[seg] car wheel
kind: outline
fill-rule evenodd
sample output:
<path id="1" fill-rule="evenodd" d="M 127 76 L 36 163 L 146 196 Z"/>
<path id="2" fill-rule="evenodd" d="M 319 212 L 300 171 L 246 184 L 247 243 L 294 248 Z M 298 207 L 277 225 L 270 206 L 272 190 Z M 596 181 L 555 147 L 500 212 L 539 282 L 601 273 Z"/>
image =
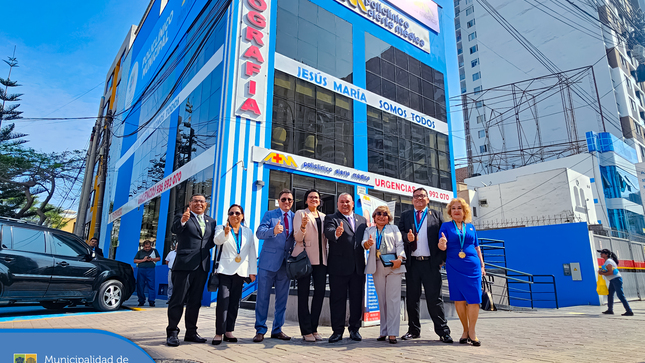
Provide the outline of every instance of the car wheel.
<path id="1" fill-rule="evenodd" d="M 93 307 L 101 311 L 111 311 L 118 310 L 123 302 L 123 298 L 124 292 L 123 285 L 120 281 L 116 280 L 109 280 L 102 283 L 98 291 L 96 298 L 93 303 Z"/>
<path id="2" fill-rule="evenodd" d="M 68 303 L 64 302 L 44 301 L 40 302 L 40 303 L 44 308 L 54 310 L 58 310 L 62 309 L 68 305 Z"/>

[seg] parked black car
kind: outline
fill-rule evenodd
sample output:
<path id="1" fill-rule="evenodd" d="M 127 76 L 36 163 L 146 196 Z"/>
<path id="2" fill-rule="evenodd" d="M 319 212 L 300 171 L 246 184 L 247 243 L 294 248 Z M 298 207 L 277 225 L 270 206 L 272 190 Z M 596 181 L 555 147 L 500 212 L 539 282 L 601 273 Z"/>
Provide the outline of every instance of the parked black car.
<path id="1" fill-rule="evenodd" d="M 76 235 L 58 230 L 5 218 L 0 218 L 0 302 L 37 302 L 47 309 L 60 309 L 71 304 L 93 305 L 97 309 L 103 311 L 117 310 L 135 291 L 135 280 L 132 266 L 126 263 L 95 256 L 86 243 Z"/>

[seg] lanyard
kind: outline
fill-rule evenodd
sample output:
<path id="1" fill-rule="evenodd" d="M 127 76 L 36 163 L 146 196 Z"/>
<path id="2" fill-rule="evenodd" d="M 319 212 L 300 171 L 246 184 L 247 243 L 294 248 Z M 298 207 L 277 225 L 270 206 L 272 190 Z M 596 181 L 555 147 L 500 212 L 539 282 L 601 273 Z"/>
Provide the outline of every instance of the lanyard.
<path id="1" fill-rule="evenodd" d="M 462 221 L 462 223 L 463 231 L 460 231 L 455 221 L 453 219 L 453 223 L 454 225 L 459 238 L 460 242 L 461 251 L 463 251 L 463 247 L 464 245 L 466 232 L 465 230 L 465 226 Z"/>
<path id="2" fill-rule="evenodd" d="M 379 231 L 377 226 L 376 229 L 376 249 L 379 250 L 380 250 L 381 244 L 382 242 L 383 232 L 385 228 L 385 225 L 379 234 Z"/>
<path id="3" fill-rule="evenodd" d="M 414 219 L 416 231 L 418 234 L 423 224 L 427 214 L 428 210 L 427 206 L 424 210 L 424 211 L 418 224 L 417 221 L 416 216 L 415 214 Z"/>
<path id="4" fill-rule="evenodd" d="M 233 230 L 233 236 L 236 244 L 237 250 L 237 254 L 239 255 L 241 251 L 241 239 L 240 232 L 241 232 L 238 228 L 238 233 L 235 233 Z M 239 228 L 241 229 L 241 225 Z"/>

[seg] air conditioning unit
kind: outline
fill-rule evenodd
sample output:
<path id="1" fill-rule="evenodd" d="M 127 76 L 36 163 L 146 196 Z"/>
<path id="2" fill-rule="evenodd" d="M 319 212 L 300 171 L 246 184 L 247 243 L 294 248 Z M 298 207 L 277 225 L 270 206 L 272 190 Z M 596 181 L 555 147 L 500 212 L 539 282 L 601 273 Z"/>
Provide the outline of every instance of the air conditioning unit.
<path id="1" fill-rule="evenodd" d="M 479 200 L 479 206 L 484 207 L 488 207 L 487 199 L 483 199 Z"/>

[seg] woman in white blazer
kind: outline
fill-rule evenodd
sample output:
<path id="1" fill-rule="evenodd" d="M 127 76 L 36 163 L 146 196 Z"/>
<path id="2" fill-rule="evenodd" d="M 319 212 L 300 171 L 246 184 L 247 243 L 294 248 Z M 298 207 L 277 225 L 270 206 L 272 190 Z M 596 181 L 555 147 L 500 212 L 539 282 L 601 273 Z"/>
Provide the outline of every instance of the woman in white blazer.
<path id="1" fill-rule="evenodd" d="M 407 271 L 402 263 L 405 258 L 404 245 L 400 231 L 396 225 L 389 224 L 394 218 L 387 206 L 380 206 L 375 209 L 372 218 L 376 225 L 365 229 L 363 240 L 363 246 L 368 252 L 368 259 L 365 270 L 365 274 L 372 274 L 378 298 L 380 311 L 380 335 L 377 341 L 384 341 L 389 336 L 389 343 L 397 344 L 396 338 L 399 334 L 400 320 L 401 286 L 402 275 Z M 393 260 L 391 267 L 385 267 L 379 255 L 394 254 L 397 258 Z"/>
<path id="2" fill-rule="evenodd" d="M 233 334 L 241 297 L 244 282 L 247 277 L 253 282 L 257 273 L 257 244 L 252 230 L 243 225 L 244 217 L 243 207 L 234 203 L 228 210 L 228 220 L 226 225 L 215 227 L 214 242 L 218 246 L 216 250 L 217 254 L 221 253 L 221 257 L 217 271 L 219 275 L 219 284 L 216 309 L 216 334 L 212 341 L 212 345 L 219 345 L 223 340 L 229 342 L 238 342 Z"/>
<path id="3" fill-rule="evenodd" d="M 326 289 L 327 263 L 327 240 L 323 233 L 324 213 L 318 211 L 321 201 L 319 192 L 315 189 L 310 189 L 305 194 L 305 201 L 307 208 L 296 212 L 293 220 L 295 245 L 292 256 L 296 256 L 305 250 L 312 266 L 312 273 L 297 280 L 298 302 L 298 317 L 301 333 L 305 341 L 312 342 L 324 340 L 318 331 L 319 318 L 321 314 Z M 313 277 L 314 292 L 311 303 L 311 311 L 309 307 L 310 286 Z"/>

